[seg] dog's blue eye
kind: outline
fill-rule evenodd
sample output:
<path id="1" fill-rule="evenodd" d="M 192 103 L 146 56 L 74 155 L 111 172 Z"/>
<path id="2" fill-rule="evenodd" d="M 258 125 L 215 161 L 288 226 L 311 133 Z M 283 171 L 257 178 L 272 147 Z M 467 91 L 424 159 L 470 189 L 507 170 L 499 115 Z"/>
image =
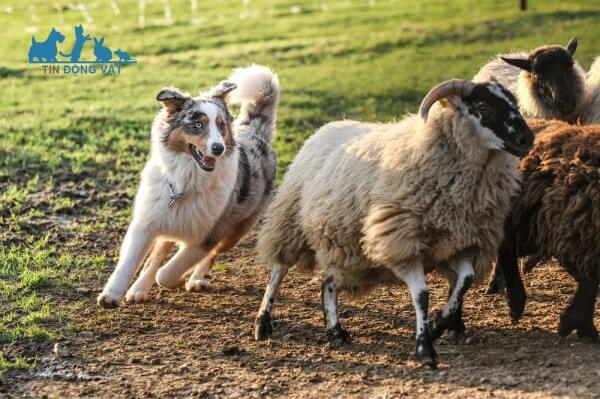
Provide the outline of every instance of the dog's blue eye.
<path id="1" fill-rule="evenodd" d="M 194 125 L 195 128 L 199 130 L 203 128 L 203 123 L 201 122 L 195 122 Z"/>

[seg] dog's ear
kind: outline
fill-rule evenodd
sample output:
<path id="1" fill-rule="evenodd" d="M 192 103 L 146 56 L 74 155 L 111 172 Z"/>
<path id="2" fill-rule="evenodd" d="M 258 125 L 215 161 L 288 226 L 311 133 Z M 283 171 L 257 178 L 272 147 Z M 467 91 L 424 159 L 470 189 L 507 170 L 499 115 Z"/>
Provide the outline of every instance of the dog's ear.
<path id="1" fill-rule="evenodd" d="M 212 88 L 211 93 L 214 97 L 220 97 L 225 103 L 227 100 L 228 94 L 232 91 L 237 88 L 237 86 L 234 82 L 228 81 L 222 81 L 217 86 Z"/>
<path id="2" fill-rule="evenodd" d="M 156 99 L 157 101 L 161 102 L 161 103 L 169 115 L 174 114 L 182 110 L 187 101 L 191 99 L 191 96 L 188 95 L 175 88 L 171 87 L 165 87 L 157 94 Z"/>

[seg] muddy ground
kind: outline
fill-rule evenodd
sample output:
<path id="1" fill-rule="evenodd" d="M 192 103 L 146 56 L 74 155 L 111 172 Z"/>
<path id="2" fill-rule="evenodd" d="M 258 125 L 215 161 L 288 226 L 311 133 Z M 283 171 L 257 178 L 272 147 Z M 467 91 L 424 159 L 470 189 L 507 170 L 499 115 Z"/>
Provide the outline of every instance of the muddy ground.
<path id="1" fill-rule="evenodd" d="M 255 263 L 254 236 L 250 236 L 221 260 L 228 268 L 214 276 L 212 289 L 203 293 L 154 289 L 155 299 L 150 303 L 124 306 L 115 311 L 95 310 L 94 298 L 104 281 L 93 282 L 66 297 L 65 301 L 85 298 L 92 312 L 112 312 L 106 321 L 87 331 L 72 333 L 63 343 L 72 353 L 72 358 L 56 359 L 48 345 L 29 348 L 30 355 L 38 358 L 36 366 L 28 371 L 11 373 L 0 390 L 0 396 L 64 398 L 69 397 L 286 397 L 297 398 L 320 397 L 455 397 L 484 398 L 600 397 L 600 345 L 579 341 L 574 335 L 563 340 L 555 334 L 559 314 L 574 291 L 574 282 L 555 264 L 548 264 L 535 270 L 526 280 L 530 297 L 523 322 L 511 324 L 503 297 L 485 295 L 482 286 L 468 293 L 465 308 L 465 320 L 469 329 L 466 342 L 455 346 L 442 337 L 436 344 L 441 363 L 437 370 L 423 369 L 412 359 L 414 315 L 406 290 L 402 287 L 377 289 L 371 296 L 356 300 L 341 296 L 341 322 L 351 332 L 353 343 L 348 347 L 331 351 L 325 341 L 319 295 L 320 277 L 302 275 L 292 270 L 285 281 L 274 314 L 274 335 L 269 341 L 255 342 L 252 337 L 252 325 L 267 279 L 268 269 Z M 431 276 L 433 310 L 440 307 L 447 291 L 444 281 Z"/>

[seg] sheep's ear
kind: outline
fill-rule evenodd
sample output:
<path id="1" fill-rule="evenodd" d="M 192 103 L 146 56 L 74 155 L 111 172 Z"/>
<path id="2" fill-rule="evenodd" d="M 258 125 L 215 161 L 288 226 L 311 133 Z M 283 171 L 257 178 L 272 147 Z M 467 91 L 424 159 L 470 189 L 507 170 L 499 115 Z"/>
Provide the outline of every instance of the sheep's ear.
<path id="1" fill-rule="evenodd" d="M 229 93 L 237 88 L 237 84 L 233 82 L 229 81 L 221 81 L 218 86 L 214 87 L 212 90 L 212 95 L 216 97 L 219 97 L 223 99 L 223 101 L 226 101 Z"/>
<path id="2" fill-rule="evenodd" d="M 517 58 L 500 57 L 501 59 L 511 65 L 526 71 L 531 72 L 532 70 L 532 66 L 530 60 L 527 59 Z"/>
<path id="3" fill-rule="evenodd" d="M 572 37 L 569 41 L 566 48 L 567 48 L 567 50 L 570 54 L 572 56 L 574 55 L 577 48 L 578 42 L 576 37 Z"/>
<path id="4" fill-rule="evenodd" d="M 163 105 L 168 114 L 173 114 L 178 112 L 182 110 L 186 102 L 190 97 L 189 95 L 185 94 L 177 89 L 172 87 L 165 87 L 157 94 L 156 99 L 158 101 Z"/>

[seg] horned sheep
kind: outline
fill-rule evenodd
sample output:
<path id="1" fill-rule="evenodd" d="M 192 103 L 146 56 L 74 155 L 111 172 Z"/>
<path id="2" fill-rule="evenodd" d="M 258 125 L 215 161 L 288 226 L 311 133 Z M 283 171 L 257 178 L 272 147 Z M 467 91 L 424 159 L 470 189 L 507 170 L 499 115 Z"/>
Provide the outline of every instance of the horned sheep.
<path id="1" fill-rule="evenodd" d="M 409 115 L 398 123 L 382 124 L 341 121 L 328 124 L 307 140 L 291 166 L 268 212 L 257 243 L 259 258 L 274 268 L 256 319 L 255 339 L 266 339 L 272 332 L 270 320 L 275 295 L 288 269 L 295 265 L 311 272 L 317 263 L 324 269 L 326 277 L 322 286 L 322 300 L 328 339 L 332 346 L 349 342 L 349 336 L 339 323 L 337 309 L 338 292 L 364 293 L 377 284 L 404 283 L 408 286 L 416 313 L 416 355 L 421 363 L 435 368 L 438 359 L 432 342 L 446 330 L 460 333 L 464 325 L 456 325 L 456 312 L 466 291 L 473 282 L 481 281 L 489 270 L 502 239 L 503 221 L 509 210 L 511 199 L 519 186 L 518 157 L 527 153 L 533 141 L 533 134 L 517 110 L 515 97 L 497 83 L 476 84 L 462 79 L 443 82 L 431 90 L 422 101 L 420 115 Z M 435 321 L 428 318 L 429 294 L 424 273 L 437 270 L 448 278 L 452 292 L 447 304 Z"/>
<path id="2" fill-rule="evenodd" d="M 486 82 L 495 79 L 517 97 L 522 115 L 529 118 L 552 119 L 564 120 L 572 123 L 576 122 L 586 108 L 589 102 L 589 94 L 586 88 L 586 78 L 584 70 L 573 58 L 577 47 L 577 38 L 571 38 L 566 47 L 558 45 L 548 45 L 537 48 L 528 53 L 520 52 L 500 55 L 482 67 L 473 79 L 477 82 Z"/>

